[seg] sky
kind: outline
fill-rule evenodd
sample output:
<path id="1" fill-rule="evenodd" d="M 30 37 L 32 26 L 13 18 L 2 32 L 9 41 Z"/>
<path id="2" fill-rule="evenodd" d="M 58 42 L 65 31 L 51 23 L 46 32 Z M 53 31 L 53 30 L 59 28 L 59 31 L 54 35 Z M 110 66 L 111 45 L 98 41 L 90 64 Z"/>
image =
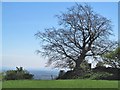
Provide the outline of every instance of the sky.
<path id="1" fill-rule="evenodd" d="M 60 12 L 65 12 L 66 10 L 66 8 L 68 8 L 74 5 L 76 3 L 72 2 L 41 2 L 37 3 L 29 2 L 5 2 L 3 3 L 2 4 L 2 67 L 13 68 L 17 66 L 21 66 L 25 68 L 33 69 L 37 69 L 44 68 L 45 64 L 47 60 L 41 56 L 36 54 L 35 51 L 39 49 L 40 49 L 39 40 L 33 35 L 35 34 L 39 31 L 43 31 L 45 28 L 49 28 L 54 26 L 57 27 L 58 25 L 58 19 L 54 16 L 60 14 Z M 117 40 L 118 36 L 118 3 L 108 2 L 101 3 L 93 2 L 89 3 L 87 4 L 89 4 L 93 7 L 94 11 L 106 17 L 112 21 L 114 37 L 111 37 L 112 40 Z"/>

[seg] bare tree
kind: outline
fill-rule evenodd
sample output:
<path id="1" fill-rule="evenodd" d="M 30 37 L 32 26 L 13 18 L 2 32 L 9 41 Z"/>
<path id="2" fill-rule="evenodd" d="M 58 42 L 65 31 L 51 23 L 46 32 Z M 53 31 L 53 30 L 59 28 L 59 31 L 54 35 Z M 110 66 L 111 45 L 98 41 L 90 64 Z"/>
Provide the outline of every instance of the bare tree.
<path id="1" fill-rule="evenodd" d="M 45 31 L 43 32 L 37 32 L 35 35 L 40 39 L 42 43 L 40 44 L 42 48 L 43 49 L 37 52 L 43 53 L 41 54 L 49 58 L 47 64 L 49 65 L 53 64 L 56 67 L 61 67 L 76 68 L 76 69 L 80 68 L 80 64 L 84 61 L 87 56 L 97 58 L 98 55 L 101 55 L 108 51 L 113 45 L 112 41 L 109 40 L 109 36 L 112 35 L 111 21 L 103 16 L 98 14 L 93 11 L 92 7 L 87 4 L 82 5 L 80 4 L 75 4 L 75 6 L 68 8 L 66 12 L 59 15 L 57 15 L 57 17 L 59 20 L 59 22 L 60 28 L 54 28 L 56 27 L 45 29 Z"/>

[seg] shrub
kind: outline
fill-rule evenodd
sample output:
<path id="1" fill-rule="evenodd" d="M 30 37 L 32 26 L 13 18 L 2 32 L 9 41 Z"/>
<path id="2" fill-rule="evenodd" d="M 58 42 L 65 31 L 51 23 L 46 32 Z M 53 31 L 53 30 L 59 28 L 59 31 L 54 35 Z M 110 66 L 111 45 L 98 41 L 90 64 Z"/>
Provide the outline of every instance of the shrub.
<path id="1" fill-rule="evenodd" d="M 86 74 L 83 76 L 78 78 L 81 79 L 91 79 L 96 80 L 107 79 L 107 78 L 112 76 L 112 74 L 105 72 L 93 72 Z"/>
<path id="2" fill-rule="evenodd" d="M 26 73 L 22 76 L 26 79 L 32 79 L 33 77 L 33 75 L 28 73 Z"/>
<path id="3" fill-rule="evenodd" d="M 32 79 L 33 77 L 34 76 L 27 71 L 25 69 L 24 71 L 22 67 L 18 68 L 17 66 L 17 70 L 9 70 L 5 72 L 5 74 L 4 79 L 7 80 L 15 80 L 28 79 Z"/>
<path id="4" fill-rule="evenodd" d="M 4 79 L 7 80 L 15 80 L 17 78 L 16 71 L 14 70 L 8 70 L 10 71 L 6 71 L 5 74 Z"/>
<path id="5" fill-rule="evenodd" d="M 97 72 L 93 74 L 90 78 L 91 79 L 99 80 L 100 79 L 105 79 L 109 77 L 110 76 L 112 76 L 112 74 L 105 72 Z"/>

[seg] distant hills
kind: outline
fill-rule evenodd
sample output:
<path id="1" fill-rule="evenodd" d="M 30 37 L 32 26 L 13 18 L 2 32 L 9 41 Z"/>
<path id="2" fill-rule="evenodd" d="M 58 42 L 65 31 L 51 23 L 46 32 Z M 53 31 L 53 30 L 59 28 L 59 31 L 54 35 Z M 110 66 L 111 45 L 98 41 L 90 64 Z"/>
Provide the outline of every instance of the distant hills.
<path id="1" fill-rule="evenodd" d="M 34 74 L 34 79 L 36 79 L 40 80 L 38 79 L 43 80 L 48 80 L 55 79 L 58 75 L 59 72 L 55 70 L 51 71 L 53 70 L 48 71 L 50 70 L 33 70 L 29 71 L 31 74 Z"/>

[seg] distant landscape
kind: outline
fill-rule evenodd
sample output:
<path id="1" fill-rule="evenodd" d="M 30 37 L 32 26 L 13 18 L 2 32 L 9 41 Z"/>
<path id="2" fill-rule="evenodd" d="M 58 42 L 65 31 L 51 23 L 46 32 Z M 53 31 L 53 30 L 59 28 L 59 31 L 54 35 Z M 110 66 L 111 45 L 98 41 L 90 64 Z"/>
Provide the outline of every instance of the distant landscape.
<path id="1" fill-rule="evenodd" d="M 34 74 L 34 79 L 41 80 L 52 80 L 50 79 L 54 78 L 58 77 L 59 72 L 57 71 L 53 71 L 43 70 L 45 71 L 41 70 L 33 70 L 29 71 L 31 74 Z"/>

